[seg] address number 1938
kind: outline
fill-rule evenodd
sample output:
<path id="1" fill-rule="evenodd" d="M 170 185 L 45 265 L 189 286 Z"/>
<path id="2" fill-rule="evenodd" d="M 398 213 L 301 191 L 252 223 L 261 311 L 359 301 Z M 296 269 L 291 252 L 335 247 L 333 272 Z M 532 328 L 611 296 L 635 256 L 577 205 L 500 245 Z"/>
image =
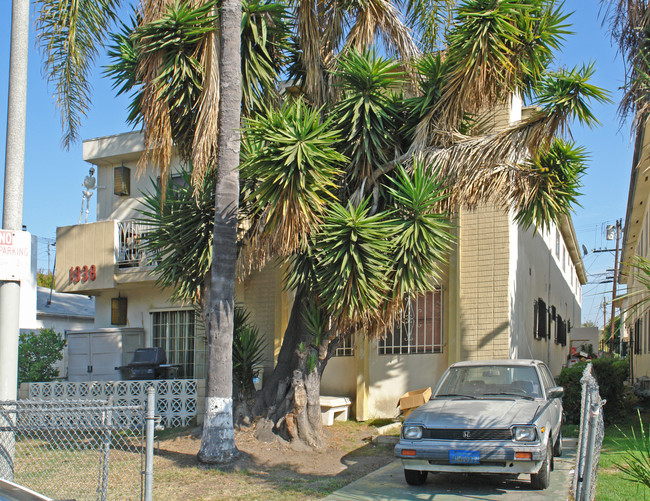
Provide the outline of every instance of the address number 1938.
<path id="1" fill-rule="evenodd" d="M 91 265 L 89 266 L 85 265 L 83 266 L 71 267 L 69 271 L 69 283 L 74 284 L 81 282 L 84 283 L 90 281 L 94 281 L 96 278 L 96 265 Z"/>

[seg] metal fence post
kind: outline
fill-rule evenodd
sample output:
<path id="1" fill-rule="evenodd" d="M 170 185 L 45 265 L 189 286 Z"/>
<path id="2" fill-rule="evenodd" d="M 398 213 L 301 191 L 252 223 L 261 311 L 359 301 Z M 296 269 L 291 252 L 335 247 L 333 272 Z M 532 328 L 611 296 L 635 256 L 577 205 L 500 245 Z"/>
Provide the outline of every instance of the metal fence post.
<path id="1" fill-rule="evenodd" d="M 112 435 L 112 423 L 113 401 L 112 395 L 108 400 L 107 410 L 105 412 L 105 432 L 104 436 L 103 459 L 102 469 L 101 488 L 100 497 L 101 501 L 106 501 L 107 497 L 109 469 L 109 463 Z"/>
<path id="2" fill-rule="evenodd" d="M 147 389 L 146 422 L 145 468 L 144 501 L 152 501 L 153 479 L 153 457 L 154 437 L 155 415 L 155 390 L 152 386 Z"/>
<path id="3" fill-rule="evenodd" d="M 14 407 L 7 402 L 6 405 L 0 405 L 0 427 L 3 431 L 0 431 L 0 479 L 10 481 L 14 481 L 15 456 L 15 435 L 14 430 L 16 418 Z"/>
<path id="4" fill-rule="evenodd" d="M 585 451 L 586 454 L 584 466 L 584 470 L 581 494 L 579 501 L 583 500 L 588 501 L 590 498 L 593 472 L 592 474 L 594 449 L 596 436 L 597 417 L 600 407 L 598 404 L 592 404 L 589 409 L 588 432 Z"/>
<path id="5" fill-rule="evenodd" d="M 580 426 L 579 441 L 579 445 L 577 453 L 577 467 L 575 473 L 576 477 L 575 484 L 575 496 L 578 501 L 582 499 L 584 477 L 586 469 L 585 465 L 586 447 L 588 439 L 589 429 L 589 411 L 591 408 L 591 400 L 592 394 L 587 379 L 586 374 L 591 375 L 591 364 L 588 364 L 581 379 L 582 391 L 581 421 Z"/>

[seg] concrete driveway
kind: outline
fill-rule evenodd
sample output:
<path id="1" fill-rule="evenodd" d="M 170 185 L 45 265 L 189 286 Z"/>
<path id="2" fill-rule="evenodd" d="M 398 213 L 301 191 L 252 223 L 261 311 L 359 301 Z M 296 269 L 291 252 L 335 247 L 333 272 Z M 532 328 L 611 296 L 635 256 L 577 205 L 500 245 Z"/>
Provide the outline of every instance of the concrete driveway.
<path id="1" fill-rule="evenodd" d="M 521 501 L 523 497 L 528 501 L 549 499 L 556 500 L 567 500 L 575 461 L 576 439 L 563 439 L 564 455 L 554 460 L 554 470 L 551 475 L 550 487 L 544 491 L 533 490 L 530 486 L 530 475 L 523 475 L 505 480 L 497 475 L 439 474 L 429 473 L 426 483 L 421 486 L 410 486 L 405 482 L 401 462 L 398 460 L 354 482 L 325 498 L 328 501 L 363 501 L 367 500 L 388 501 L 428 500 L 443 501 L 465 499 L 511 501 Z"/>

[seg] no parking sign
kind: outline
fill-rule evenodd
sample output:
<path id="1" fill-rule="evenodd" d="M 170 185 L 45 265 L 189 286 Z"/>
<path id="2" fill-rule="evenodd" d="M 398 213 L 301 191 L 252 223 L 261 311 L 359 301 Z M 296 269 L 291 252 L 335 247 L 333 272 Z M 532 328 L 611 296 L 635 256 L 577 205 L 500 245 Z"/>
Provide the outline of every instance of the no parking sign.
<path id="1" fill-rule="evenodd" d="M 29 232 L 23 231 L 0 230 L 0 280 L 5 281 L 18 281 L 30 278 L 31 268 L 31 236 Z"/>

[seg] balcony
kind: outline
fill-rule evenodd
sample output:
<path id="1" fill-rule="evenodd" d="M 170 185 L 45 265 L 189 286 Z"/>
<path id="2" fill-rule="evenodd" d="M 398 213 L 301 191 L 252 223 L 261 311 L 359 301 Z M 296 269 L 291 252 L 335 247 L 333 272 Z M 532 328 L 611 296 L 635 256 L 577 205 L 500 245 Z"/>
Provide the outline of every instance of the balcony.
<path id="1" fill-rule="evenodd" d="M 104 290 L 109 290 L 121 285 L 135 285 L 154 281 L 153 273 L 156 263 L 155 256 L 151 256 L 144 247 L 145 238 L 150 229 L 147 225 L 131 220 L 111 220 L 57 228 L 56 287 L 57 291 L 92 295 Z"/>
<path id="2" fill-rule="evenodd" d="M 115 260 L 118 270 L 146 267 L 154 267 L 156 264 L 155 256 L 148 253 L 144 245 L 147 234 L 151 228 L 150 226 L 136 221 L 129 220 L 125 221 L 116 221 L 117 225 L 118 239 L 115 249 L 116 251 Z"/>

